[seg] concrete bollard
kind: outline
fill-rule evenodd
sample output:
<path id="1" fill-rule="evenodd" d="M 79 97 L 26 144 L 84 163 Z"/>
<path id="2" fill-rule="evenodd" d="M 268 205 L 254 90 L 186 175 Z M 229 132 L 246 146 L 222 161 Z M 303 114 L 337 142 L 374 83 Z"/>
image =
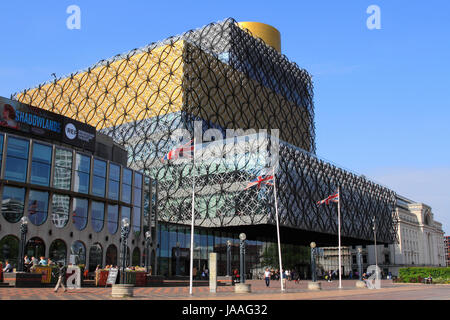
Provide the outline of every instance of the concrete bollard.
<path id="1" fill-rule="evenodd" d="M 250 293 L 251 291 L 251 286 L 250 284 L 242 283 L 239 283 L 235 284 L 235 293 Z"/>
<path id="2" fill-rule="evenodd" d="M 314 282 L 310 281 L 309 283 L 308 281 L 308 289 L 311 290 L 319 290 L 323 289 L 321 287 L 321 282 Z"/>
<path id="3" fill-rule="evenodd" d="M 132 284 L 114 284 L 112 285 L 112 289 L 111 296 L 114 297 L 122 298 L 125 297 L 133 297 L 133 293 L 134 285 Z"/>

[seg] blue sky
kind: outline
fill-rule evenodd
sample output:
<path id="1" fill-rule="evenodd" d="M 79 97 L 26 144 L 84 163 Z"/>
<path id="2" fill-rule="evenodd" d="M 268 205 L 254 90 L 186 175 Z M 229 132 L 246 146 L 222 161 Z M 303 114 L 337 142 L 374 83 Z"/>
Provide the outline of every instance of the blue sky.
<path id="1" fill-rule="evenodd" d="M 281 32 L 283 53 L 313 75 L 315 98 L 317 154 L 357 173 L 364 174 L 414 201 L 426 203 L 432 207 L 436 219 L 444 224 L 444 232 L 450 233 L 449 187 L 450 173 L 450 23 L 449 19 L 450 1 L 383 1 L 379 0 L 329 1 L 155 1 L 73 0 L 46 1 L 42 0 L 37 3 L 29 1 L 4 1 L 0 3 L 1 38 L 0 63 L 0 95 L 8 97 L 13 93 L 51 79 L 51 72 L 61 76 L 89 66 L 100 60 L 231 16 L 238 21 L 258 21 L 273 25 Z M 67 7 L 74 4 L 81 8 L 81 30 L 70 30 L 66 28 Z M 368 5 L 379 5 L 381 12 L 381 30 L 369 30 L 366 25 Z"/>

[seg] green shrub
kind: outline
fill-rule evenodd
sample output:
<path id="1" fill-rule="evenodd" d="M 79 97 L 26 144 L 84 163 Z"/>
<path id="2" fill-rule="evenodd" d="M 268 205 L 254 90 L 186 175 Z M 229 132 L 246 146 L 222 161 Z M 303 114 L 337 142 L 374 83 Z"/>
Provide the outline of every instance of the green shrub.
<path id="1" fill-rule="evenodd" d="M 434 283 L 438 283 L 436 281 L 440 281 L 439 283 L 443 283 L 450 282 L 450 267 L 411 267 L 407 268 L 399 268 L 399 279 L 403 282 L 411 283 L 416 282 L 421 278 L 427 278 L 431 275 Z"/>

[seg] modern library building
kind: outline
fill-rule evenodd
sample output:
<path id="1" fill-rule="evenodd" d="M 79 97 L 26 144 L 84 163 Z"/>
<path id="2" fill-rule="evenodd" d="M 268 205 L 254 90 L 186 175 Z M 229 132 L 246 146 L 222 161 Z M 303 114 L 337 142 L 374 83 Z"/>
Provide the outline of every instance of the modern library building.
<path id="1" fill-rule="evenodd" d="M 1 173 L 0 260 L 17 259 L 20 234 L 20 218 L 25 215 L 30 220 L 26 249 L 26 254 L 85 264 L 92 270 L 98 265 L 120 265 L 120 222 L 124 216 L 130 218 L 132 229 L 128 239 L 127 264 L 141 265 L 149 258 L 153 275 L 189 275 L 191 216 L 194 207 L 194 265 L 199 271 L 207 266 L 209 252 L 218 252 L 218 275 L 226 275 L 227 250 L 231 250 L 232 269 L 239 266 L 239 233 L 247 234 L 246 269 L 250 277 L 259 273 L 273 254 L 277 241 L 275 209 L 279 212 L 280 233 L 283 251 L 292 253 L 286 260 L 287 266 L 309 275 L 310 256 L 309 245 L 313 240 L 319 246 L 337 246 L 338 223 L 335 205 L 317 205 L 317 201 L 325 198 L 340 188 L 342 244 L 351 246 L 373 244 L 374 236 L 371 221 L 375 215 L 377 222 L 376 239 L 381 245 L 397 243 L 398 218 L 395 192 L 360 175 L 345 170 L 316 156 L 313 93 L 311 75 L 281 53 L 280 33 L 274 27 L 261 23 L 227 19 L 100 61 L 91 67 L 22 91 L 0 101 L 1 127 Z M 180 129 L 200 136 L 193 145 L 203 156 L 197 160 L 186 157 L 168 159 L 167 154 L 179 149 L 180 141 L 173 138 Z M 230 155 L 211 151 L 211 146 L 239 145 L 243 141 L 251 145 L 259 133 L 269 142 L 264 154 L 245 147 Z M 277 192 L 275 197 L 273 185 L 261 183 L 248 187 L 252 180 L 258 179 L 267 168 L 264 155 L 268 153 L 277 157 L 275 177 Z M 151 231 L 151 240 L 147 243 L 144 234 Z"/>

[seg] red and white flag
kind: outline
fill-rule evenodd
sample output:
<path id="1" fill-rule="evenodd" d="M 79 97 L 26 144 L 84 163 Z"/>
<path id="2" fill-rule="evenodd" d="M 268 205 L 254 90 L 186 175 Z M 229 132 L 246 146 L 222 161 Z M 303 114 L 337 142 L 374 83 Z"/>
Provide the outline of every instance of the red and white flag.
<path id="1" fill-rule="evenodd" d="M 194 147 L 194 140 L 190 140 L 189 142 L 177 148 L 175 148 L 169 151 L 162 159 L 162 161 L 175 160 L 181 158 L 191 158 L 193 157 Z"/>
<path id="2" fill-rule="evenodd" d="M 337 192 L 332 195 L 331 195 L 324 199 L 317 202 L 318 206 L 319 205 L 324 203 L 328 205 L 330 201 L 333 202 L 339 202 L 339 192 Z"/>

